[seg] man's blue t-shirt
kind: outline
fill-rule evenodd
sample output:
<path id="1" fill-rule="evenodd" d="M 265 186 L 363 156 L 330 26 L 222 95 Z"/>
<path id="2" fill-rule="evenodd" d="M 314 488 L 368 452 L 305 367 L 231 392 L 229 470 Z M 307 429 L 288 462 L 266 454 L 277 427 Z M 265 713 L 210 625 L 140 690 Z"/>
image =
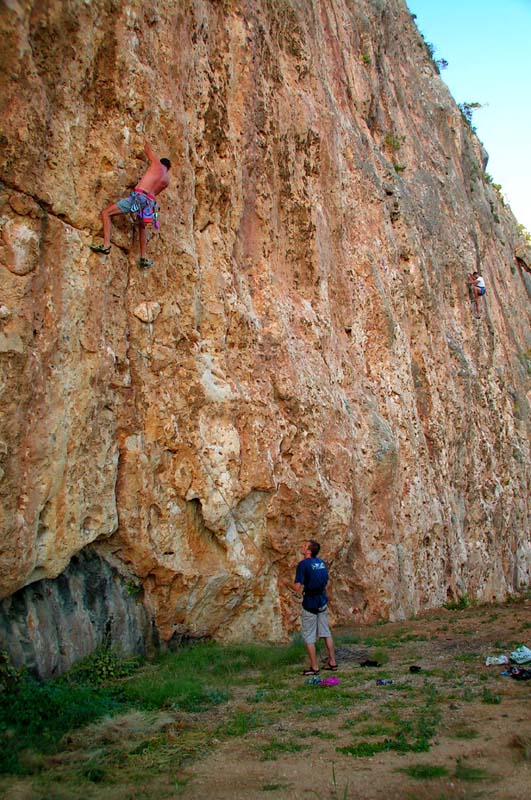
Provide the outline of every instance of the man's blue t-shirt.
<path id="1" fill-rule="evenodd" d="M 304 586 L 303 609 L 316 613 L 327 605 L 327 596 L 325 590 L 328 580 L 328 572 L 325 562 L 318 558 L 307 558 L 299 562 L 297 566 L 295 578 L 295 583 L 299 583 Z"/>

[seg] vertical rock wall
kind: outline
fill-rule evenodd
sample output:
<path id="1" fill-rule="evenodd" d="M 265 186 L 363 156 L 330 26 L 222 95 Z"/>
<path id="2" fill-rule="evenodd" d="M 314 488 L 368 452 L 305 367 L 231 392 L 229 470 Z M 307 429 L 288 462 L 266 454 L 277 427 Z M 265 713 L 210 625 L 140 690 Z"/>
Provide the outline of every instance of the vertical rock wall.
<path id="1" fill-rule="evenodd" d="M 74 661 L 90 654 L 99 646 L 111 643 L 114 650 L 126 656 L 132 653 L 148 655 L 157 651 L 161 644 L 151 618 L 142 602 L 141 589 L 132 581 L 125 581 L 109 563 L 88 548 L 73 557 L 65 571 L 54 580 L 44 579 L 35 582 L 4 599 L 0 615 L 0 638 L 16 666 L 24 664 L 35 674 L 44 677 L 56 676 L 72 665 Z"/>
<path id="2" fill-rule="evenodd" d="M 0 432 L 1 502 L 0 583 L 4 598 L 42 579 L 55 579 L 87 545 L 142 585 L 145 606 L 162 635 L 279 638 L 294 626 L 298 611 L 279 588 L 278 577 L 290 575 L 302 538 L 318 537 L 333 571 L 334 614 L 344 622 L 357 604 L 365 617 L 401 617 L 463 594 L 486 601 L 530 585 L 529 509 L 531 360 L 529 256 L 515 220 L 484 174 L 485 152 L 455 106 L 402 0 L 175 0 L 154 6 L 138 1 L 12 1 L 3 6 L 1 19 L 0 304 Z M 114 222 L 112 255 L 104 259 L 87 248 L 100 231 L 99 209 L 125 195 L 145 170 L 144 136 L 159 154 L 172 158 L 171 187 L 161 196 L 162 228 L 148 246 L 157 266 L 146 273 L 136 267 L 137 246 L 125 217 Z M 464 281 L 467 271 L 480 269 L 488 287 L 481 320 L 475 320 Z"/>

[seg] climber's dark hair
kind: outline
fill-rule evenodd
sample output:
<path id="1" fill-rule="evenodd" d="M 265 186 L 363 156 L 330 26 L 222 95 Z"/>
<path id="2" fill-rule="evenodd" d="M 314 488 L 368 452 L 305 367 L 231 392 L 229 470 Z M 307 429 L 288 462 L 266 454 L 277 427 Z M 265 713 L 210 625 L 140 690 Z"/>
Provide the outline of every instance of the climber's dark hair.
<path id="1" fill-rule="evenodd" d="M 169 170 L 171 167 L 171 163 L 169 159 L 164 157 L 165 158 L 160 158 L 160 163 L 161 163 Z"/>
<path id="2" fill-rule="evenodd" d="M 320 550 L 320 545 L 317 541 L 313 540 L 309 540 L 308 543 L 308 548 L 311 552 L 312 558 L 316 558 Z"/>

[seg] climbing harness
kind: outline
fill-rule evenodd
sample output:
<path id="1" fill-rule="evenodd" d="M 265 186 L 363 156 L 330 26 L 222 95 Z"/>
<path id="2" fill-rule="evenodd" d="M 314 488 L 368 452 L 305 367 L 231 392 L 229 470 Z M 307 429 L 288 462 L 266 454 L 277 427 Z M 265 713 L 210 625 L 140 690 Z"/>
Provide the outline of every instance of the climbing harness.
<path id="1" fill-rule="evenodd" d="M 144 190 L 136 190 L 130 193 L 131 206 L 130 211 L 133 223 L 140 222 L 144 224 L 153 224 L 154 229 L 158 230 L 160 226 L 159 222 L 158 205 L 155 196 Z"/>

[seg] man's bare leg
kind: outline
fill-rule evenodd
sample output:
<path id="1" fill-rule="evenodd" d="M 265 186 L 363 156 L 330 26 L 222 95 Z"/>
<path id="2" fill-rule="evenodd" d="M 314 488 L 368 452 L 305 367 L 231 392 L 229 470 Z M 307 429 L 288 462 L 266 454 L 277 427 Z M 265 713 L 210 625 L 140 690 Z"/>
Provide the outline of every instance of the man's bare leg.
<path id="1" fill-rule="evenodd" d="M 476 315 L 479 319 L 480 316 L 479 299 L 480 295 L 481 296 L 477 287 L 474 287 L 474 300 L 476 311 Z"/>
<path id="2" fill-rule="evenodd" d="M 317 659 L 316 648 L 315 644 L 304 643 L 310 660 L 310 668 L 315 671 L 319 670 Z"/>
<path id="3" fill-rule="evenodd" d="M 103 246 L 106 250 L 110 246 L 111 230 L 111 217 L 115 215 L 119 215 L 123 213 L 117 204 L 115 202 L 102 210 L 101 215 L 103 226 Z"/>
<path id="4" fill-rule="evenodd" d="M 146 258 L 146 227 L 144 223 L 139 222 L 139 236 L 140 256 L 141 260 Z"/>
<path id="5" fill-rule="evenodd" d="M 154 262 L 146 257 L 146 251 L 147 247 L 146 238 L 146 227 L 143 222 L 139 222 L 139 234 L 140 256 L 140 268 L 148 268 L 153 266 Z"/>
<path id="6" fill-rule="evenodd" d="M 332 637 L 325 637 L 325 642 L 326 648 L 328 652 L 328 662 L 331 667 L 337 666 L 335 655 L 334 645 Z"/>

